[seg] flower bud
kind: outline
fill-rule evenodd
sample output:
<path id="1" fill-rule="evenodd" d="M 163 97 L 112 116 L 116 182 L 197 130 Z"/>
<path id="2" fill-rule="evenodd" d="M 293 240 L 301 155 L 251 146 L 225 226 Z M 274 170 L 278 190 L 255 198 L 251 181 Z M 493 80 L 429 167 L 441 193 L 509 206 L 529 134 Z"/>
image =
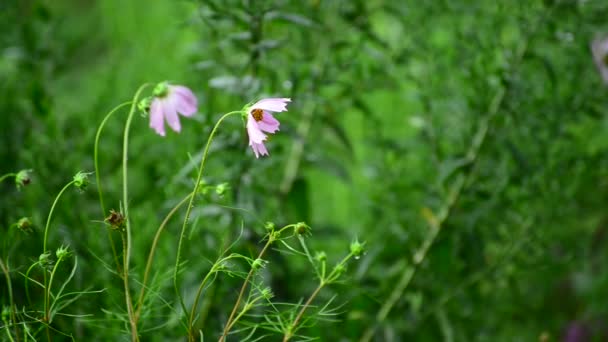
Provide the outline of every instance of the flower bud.
<path id="1" fill-rule="evenodd" d="M 21 187 L 25 187 L 31 183 L 31 174 L 32 170 L 30 169 L 25 169 L 27 170 L 22 170 L 17 173 L 15 177 L 15 181 L 17 189 L 21 189 Z"/>
<path id="2" fill-rule="evenodd" d="M 305 223 L 304 222 L 300 222 L 296 224 L 294 228 L 294 233 L 298 235 L 306 235 L 310 234 L 310 232 L 311 228 Z"/>
<path id="3" fill-rule="evenodd" d="M 227 191 L 231 188 L 230 187 L 228 183 L 222 183 L 218 185 L 217 185 L 215 189 L 216 193 L 220 196 L 224 196 L 226 192 Z"/>
<path id="4" fill-rule="evenodd" d="M 266 287 L 261 291 L 261 295 L 266 299 L 269 300 L 274 297 L 274 295 L 271 288 L 270 287 Z"/>
<path id="5" fill-rule="evenodd" d="M 325 262 L 327 260 L 327 256 L 325 252 L 321 251 L 316 253 L 315 258 L 318 262 Z"/>
<path id="6" fill-rule="evenodd" d="M 56 251 L 56 256 L 59 261 L 63 260 L 71 256 L 71 252 L 69 251 L 69 247 L 65 246 L 66 247 L 62 246 Z"/>
<path id="7" fill-rule="evenodd" d="M 19 219 L 15 225 L 18 229 L 26 233 L 31 233 L 32 231 L 32 223 L 29 217 L 23 217 Z"/>
<path id="8" fill-rule="evenodd" d="M 73 177 L 74 182 L 74 186 L 78 188 L 81 191 L 85 191 L 88 185 L 89 185 L 89 181 L 88 177 L 90 173 L 87 173 L 80 171 Z"/>
<path id="9" fill-rule="evenodd" d="M 45 252 L 39 256 L 39 264 L 42 268 L 46 268 L 52 265 L 53 265 L 53 261 L 50 259 L 51 255 L 51 252 Z"/>
<path id="10" fill-rule="evenodd" d="M 104 219 L 105 222 L 109 224 L 111 228 L 115 230 L 124 231 L 125 227 L 126 220 L 123 214 L 112 209 L 110 212 L 109 216 Z"/>
<path id="11" fill-rule="evenodd" d="M 257 271 L 258 270 L 264 267 L 267 262 L 265 260 L 258 258 L 259 259 L 255 259 L 252 264 L 252 269 Z"/>
<path id="12" fill-rule="evenodd" d="M 138 105 L 137 106 L 138 110 L 141 112 L 143 117 L 145 117 L 149 112 L 152 101 L 152 98 L 150 97 L 146 97 L 139 101 Z"/>
<path id="13" fill-rule="evenodd" d="M 276 227 L 274 223 L 269 221 L 265 223 L 264 226 L 265 229 L 270 232 L 274 231 Z"/>
<path id="14" fill-rule="evenodd" d="M 169 91 L 169 86 L 167 82 L 161 82 L 156 85 L 153 91 L 153 96 L 161 98 L 166 97 Z"/>
<path id="15" fill-rule="evenodd" d="M 350 244 L 350 251 L 356 259 L 359 259 L 363 253 L 364 251 L 364 247 L 365 243 L 360 243 L 357 239 Z"/>

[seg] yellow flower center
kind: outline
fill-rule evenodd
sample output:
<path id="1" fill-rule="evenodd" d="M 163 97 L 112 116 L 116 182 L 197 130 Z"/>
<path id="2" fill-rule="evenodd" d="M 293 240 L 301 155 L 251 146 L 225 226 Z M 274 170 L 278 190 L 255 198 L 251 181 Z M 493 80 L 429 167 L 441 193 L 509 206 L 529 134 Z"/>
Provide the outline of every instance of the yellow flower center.
<path id="1" fill-rule="evenodd" d="M 253 117 L 257 122 L 262 121 L 263 117 L 263 110 L 258 108 L 251 110 L 251 113 Z"/>

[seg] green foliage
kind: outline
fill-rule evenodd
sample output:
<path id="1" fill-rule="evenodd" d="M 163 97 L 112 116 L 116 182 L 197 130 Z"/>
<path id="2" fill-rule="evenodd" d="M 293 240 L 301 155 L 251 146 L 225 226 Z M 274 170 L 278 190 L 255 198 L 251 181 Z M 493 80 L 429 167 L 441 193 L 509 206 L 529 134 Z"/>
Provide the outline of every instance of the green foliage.
<path id="1" fill-rule="evenodd" d="M 242 0 L 83 1 L 8 0 L 0 3 L 0 244 L 2 340 L 131 340 L 134 320 L 141 341 L 218 339 L 225 332 L 229 341 L 259 340 L 382 341 L 421 340 L 472 341 L 561 340 L 577 325 L 592 340 L 606 340 L 608 285 L 607 255 L 608 146 L 607 91 L 591 55 L 590 42 L 607 34 L 608 3 L 601 0 L 464 1 L 312 0 L 298 1 Z M 205 145 L 219 117 L 265 97 L 290 97 L 289 111 L 277 114 L 282 129 L 266 143 L 271 156 L 256 159 L 248 146 L 246 128 L 236 115 L 225 118 L 205 153 Z M 200 103 L 194 118 L 181 118 L 182 132 L 160 137 L 150 127 L 142 98 L 153 95 L 154 84 L 164 81 L 192 88 Z M 130 113 L 127 179 L 124 183 L 123 136 Z M 129 255 L 128 278 L 123 277 L 125 254 Z M 144 83 L 152 84 L 133 100 L 136 90 Z M 206 157 L 203 173 L 198 183 L 200 162 Z"/>

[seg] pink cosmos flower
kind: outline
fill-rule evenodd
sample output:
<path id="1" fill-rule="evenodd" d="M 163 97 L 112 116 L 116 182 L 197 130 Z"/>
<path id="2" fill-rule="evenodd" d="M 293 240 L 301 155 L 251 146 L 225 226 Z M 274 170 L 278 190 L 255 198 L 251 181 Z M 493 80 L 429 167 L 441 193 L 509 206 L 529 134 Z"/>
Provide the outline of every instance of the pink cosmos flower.
<path id="1" fill-rule="evenodd" d="M 150 105 L 150 127 L 154 129 L 160 136 L 165 136 L 165 128 L 164 121 L 166 120 L 168 124 L 174 131 L 179 133 L 181 130 L 181 125 L 179 120 L 178 113 L 186 117 L 192 117 L 197 111 L 197 99 L 188 87 L 177 85 L 170 85 L 165 83 L 161 83 L 154 89 L 154 97 Z"/>
<path id="2" fill-rule="evenodd" d="M 249 138 L 249 143 L 257 159 L 261 155 L 268 155 L 268 152 L 263 142 L 267 139 L 267 135 L 263 132 L 274 133 L 279 130 L 279 121 L 269 112 L 280 112 L 287 111 L 287 103 L 292 101 L 290 98 L 266 98 L 268 99 L 263 99 L 250 106 L 247 111 L 247 130 Z"/>

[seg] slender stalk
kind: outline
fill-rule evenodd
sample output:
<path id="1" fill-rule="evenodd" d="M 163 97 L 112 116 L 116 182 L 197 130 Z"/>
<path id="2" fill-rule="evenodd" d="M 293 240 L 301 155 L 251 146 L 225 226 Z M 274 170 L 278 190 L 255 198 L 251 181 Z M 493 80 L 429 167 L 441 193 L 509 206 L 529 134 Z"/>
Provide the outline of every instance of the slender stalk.
<path id="1" fill-rule="evenodd" d="M 19 336 L 17 326 L 17 322 L 15 312 L 15 308 L 13 295 L 12 284 L 8 267 L 0 257 L 0 266 L 5 276 L 6 280 L 9 299 L 11 321 L 14 329 L 15 336 L 19 341 Z M 13 339 L 7 326 L 6 330 L 9 337 L 12 342 Z"/>
<path id="2" fill-rule="evenodd" d="M 197 310 L 199 300 L 206 283 L 212 274 L 216 273 L 215 264 L 210 271 L 206 275 L 200 285 L 197 291 L 193 305 L 190 313 L 188 325 L 188 331 L 189 335 L 188 340 L 191 342 L 195 341 L 194 331 L 193 333 L 194 318 L 196 314 L 196 308 Z"/>
<path id="3" fill-rule="evenodd" d="M 57 269 L 62 259 L 58 259 L 53 268 L 48 285 L 48 286 L 45 287 L 45 296 L 44 300 L 45 300 L 44 304 L 45 308 L 45 319 L 44 319 L 47 324 L 50 324 L 50 297 L 51 289 L 54 277 Z"/>
<path id="4" fill-rule="evenodd" d="M 47 249 L 48 234 L 53 213 L 58 202 L 63 193 L 76 181 L 72 180 L 64 186 L 56 197 L 52 205 L 48 215 L 46 223 L 44 232 L 43 245 L 43 254 L 46 253 Z M 47 300 L 45 300 L 44 303 L 45 320 L 47 324 L 46 327 L 47 338 L 49 341 L 51 340 L 50 333 L 48 318 L 47 311 L 48 313 L 48 307 Z M 49 287 L 47 282 L 48 278 L 46 269 L 44 269 L 43 272 L 45 295 L 46 296 Z"/>
<path id="5" fill-rule="evenodd" d="M 102 216 L 106 214 L 106 210 L 105 208 L 102 189 L 98 154 L 98 150 L 101 133 L 106 123 L 115 112 L 127 105 L 132 103 L 128 101 L 117 106 L 108 113 L 104 118 L 100 124 L 96 133 L 94 147 L 94 160 L 95 174 L 100 204 L 101 208 Z M 117 270 L 120 275 L 120 264 L 117 253 L 111 230 L 108 230 L 108 236 Z"/>
<path id="6" fill-rule="evenodd" d="M 330 274 L 325 278 L 321 278 L 318 286 L 309 297 L 298 313 L 296 317 L 291 325 L 284 335 L 283 342 L 289 341 L 293 336 L 297 330 L 297 327 L 305 312 L 323 288 L 327 285 L 332 283 L 339 278 L 341 273 L 344 268 L 343 267 L 354 254 L 351 252 L 341 261 L 335 266 Z M 306 246 L 302 238 L 300 241 L 303 246 Z M 308 249 L 306 248 L 306 252 L 308 255 Z"/>
<path id="7" fill-rule="evenodd" d="M 178 280 L 179 264 L 180 266 L 182 247 L 187 225 L 192 209 L 195 196 L 191 196 L 188 205 L 181 231 L 178 246 L 176 260 L 173 277 L 174 289 L 182 307 L 184 314 L 188 312 L 182 296 L 179 290 Z M 242 111 L 234 111 L 224 114 L 217 122 L 211 132 L 206 144 L 200 164 L 196 181 L 193 189 L 192 194 L 198 193 L 199 188 L 203 173 L 205 164 L 211 143 L 216 132 L 222 121 L 231 115 L 242 113 Z"/>
<path id="8" fill-rule="evenodd" d="M 10 177 L 14 177 L 17 175 L 14 173 L 10 173 L 0 176 L 0 182 L 1 182 Z"/>
<path id="9" fill-rule="evenodd" d="M 56 197 L 54 201 L 48 214 L 44 232 L 43 245 L 43 252 L 44 254 L 47 250 L 46 245 L 47 247 L 48 233 L 53 213 L 58 202 L 63 193 L 76 181 L 72 180 L 64 186 Z M 46 282 L 45 285 L 46 287 Z"/>
<path id="10" fill-rule="evenodd" d="M 325 284 L 322 280 L 319 285 L 317 287 L 313 292 L 301 309 L 295 319 L 288 332 L 285 333 L 283 340 L 283 342 L 289 341 L 293 336 L 296 330 L 295 329 L 301 318 L 303 317 L 304 313 L 321 290 L 325 285 Z"/>
<path id="11" fill-rule="evenodd" d="M 171 210 L 167 215 L 157 230 L 151 246 L 144 273 L 141 290 L 138 298 L 138 302 L 136 315 L 136 321 L 138 321 L 143 306 L 143 302 L 145 293 L 147 287 L 147 283 L 152 263 L 157 245 L 161 234 L 171 218 L 194 194 L 192 192 L 183 199 L 175 206 Z"/>
<path id="12" fill-rule="evenodd" d="M 128 199 L 128 167 L 127 163 L 128 159 L 128 149 L 129 133 L 132 120 L 135 113 L 138 100 L 141 93 L 149 84 L 145 84 L 140 86 L 131 102 L 131 106 L 125 126 L 124 130 L 122 163 L 123 187 L 123 209 L 126 222 L 126 237 L 123 233 L 123 280 L 125 293 L 125 297 L 131 328 L 131 337 L 133 342 L 139 341 L 137 330 L 137 323 L 134 315 L 134 311 L 129 288 L 129 268 L 131 248 L 131 228 L 129 214 L 128 210 L 129 206 Z"/>
<path id="13" fill-rule="evenodd" d="M 238 296 L 234 306 L 232 310 L 221 337 L 220 336 L 219 342 L 222 342 L 226 337 L 231 328 L 236 321 L 236 319 L 233 321 L 234 316 L 239 306 L 250 279 L 255 271 L 252 266 L 241 288 Z M 283 227 L 276 232 L 272 232 L 268 234 L 268 238 L 267 242 L 263 248 L 258 255 L 256 259 L 262 259 L 265 253 L 268 248 L 277 238 L 285 230 L 293 227 L 297 224 L 291 224 Z"/>
<path id="14" fill-rule="evenodd" d="M 219 342 L 224 341 L 230 329 L 233 325 L 232 321 L 237 311 L 239 306 L 248 284 L 250 280 L 254 273 L 254 267 L 251 267 L 239 292 L 237 299 L 229 317 L 224 330 L 221 337 L 220 336 Z M 267 242 L 261 251 L 256 259 L 261 259 L 264 255 L 269 246 L 275 241 L 273 234 L 269 234 L 269 238 L 268 238 Z"/>

